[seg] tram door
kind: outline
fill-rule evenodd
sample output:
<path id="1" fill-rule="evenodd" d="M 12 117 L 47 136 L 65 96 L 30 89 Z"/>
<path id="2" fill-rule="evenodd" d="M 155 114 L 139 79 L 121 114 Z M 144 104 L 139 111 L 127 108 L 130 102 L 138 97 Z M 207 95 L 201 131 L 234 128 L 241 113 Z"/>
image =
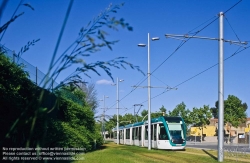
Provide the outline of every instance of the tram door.
<path id="1" fill-rule="evenodd" d="M 119 135 L 120 133 L 119 139 L 120 137 L 120 143 L 123 144 L 124 144 L 124 130 L 120 130 Z"/>
<path id="2" fill-rule="evenodd" d="M 151 127 L 151 133 L 148 132 L 148 126 L 145 126 L 145 144 L 143 144 L 147 147 L 149 144 L 150 143 L 151 143 L 151 147 L 153 148 L 157 148 L 157 136 L 156 138 L 157 132 L 157 124 L 152 124 Z M 149 135 L 150 133 L 151 135 L 151 140 L 148 139 Z"/>
<path id="3" fill-rule="evenodd" d="M 151 127 L 151 132 L 152 134 L 151 133 L 152 144 L 152 148 L 157 148 L 157 124 L 153 124 Z"/>
<path id="4" fill-rule="evenodd" d="M 164 126 L 162 123 L 159 123 L 157 129 L 157 134 L 158 138 L 157 143 L 157 148 L 160 149 L 170 149 L 172 148 L 169 142 L 169 140 L 168 135 Z"/>
<path id="5" fill-rule="evenodd" d="M 144 140 L 144 146 L 147 147 L 148 147 L 148 141 L 149 143 L 148 138 L 148 126 L 149 125 L 145 126 Z"/>
<path id="6" fill-rule="evenodd" d="M 138 134 L 139 142 L 139 146 L 142 146 L 142 134 L 143 136 L 142 131 L 142 127 L 140 127 L 142 126 L 138 127 Z"/>

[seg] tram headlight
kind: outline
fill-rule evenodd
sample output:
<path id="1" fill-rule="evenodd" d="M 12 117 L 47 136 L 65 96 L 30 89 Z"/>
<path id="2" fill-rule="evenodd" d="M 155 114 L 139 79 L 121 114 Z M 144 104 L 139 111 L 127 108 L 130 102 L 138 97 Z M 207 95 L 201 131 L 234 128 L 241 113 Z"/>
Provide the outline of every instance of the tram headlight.
<path id="1" fill-rule="evenodd" d="M 178 141 L 176 138 L 172 138 L 172 142 L 175 143 Z"/>
<path id="2" fill-rule="evenodd" d="M 173 137 L 171 141 L 176 144 L 181 144 L 185 142 L 185 139 L 174 137 Z"/>

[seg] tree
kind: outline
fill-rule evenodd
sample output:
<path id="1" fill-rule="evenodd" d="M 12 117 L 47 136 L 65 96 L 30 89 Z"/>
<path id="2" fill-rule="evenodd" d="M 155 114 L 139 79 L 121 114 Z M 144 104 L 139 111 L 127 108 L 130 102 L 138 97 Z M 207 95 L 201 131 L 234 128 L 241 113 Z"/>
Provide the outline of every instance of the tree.
<path id="1" fill-rule="evenodd" d="M 203 129 L 205 126 L 210 124 L 210 119 L 212 118 L 212 114 L 208 105 L 204 105 L 204 106 L 198 109 L 199 108 L 193 108 L 193 110 L 194 111 L 190 112 L 190 119 L 194 125 L 196 127 L 200 127 L 202 131 L 201 137 L 201 141 L 202 141 L 203 131 Z"/>
<path id="2" fill-rule="evenodd" d="M 218 107 L 219 109 L 218 101 L 215 102 L 215 107 L 211 108 L 211 112 L 212 112 L 214 118 L 218 118 Z M 243 103 L 242 105 L 243 109 L 244 107 L 245 113 L 248 108 L 248 105 L 245 103 Z M 227 100 L 224 100 L 224 109 L 225 107 L 225 101 Z M 225 113 L 225 108 L 224 111 Z M 229 96 L 231 96 L 230 94 Z"/>
<path id="3" fill-rule="evenodd" d="M 98 106 L 97 91 L 95 89 L 95 84 L 93 83 L 80 83 L 76 85 L 78 86 L 76 87 L 80 88 L 78 89 L 84 93 L 84 96 L 79 99 L 83 98 L 82 99 L 85 103 L 89 105 L 94 113 L 96 112 L 95 110 Z"/>
<path id="4" fill-rule="evenodd" d="M 215 107 L 214 107 L 210 109 L 212 114 L 214 118 L 218 118 L 218 101 L 215 102 Z"/>
<path id="5" fill-rule="evenodd" d="M 117 115 L 113 115 L 113 116 L 109 118 L 109 119 L 105 124 L 105 128 L 108 132 L 110 136 L 111 139 L 111 137 L 112 129 L 115 128 L 116 128 L 117 124 Z"/>
<path id="6" fill-rule="evenodd" d="M 36 107 L 36 103 L 38 99 L 37 94 L 38 90 L 34 83 L 28 79 L 28 73 L 22 70 L 22 65 L 17 65 L 4 55 L 1 46 L 0 48 L 0 90 L 1 94 L 0 103 L 0 123 L 5 125 L 1 125 L 0 140 L 0 146 L 4 146 L 8 147 L 15 146 L 25 146 L 28 138 L 30 134 L 30 129 L 32 125 L 32 118 L 34 117 L 34 113 L 33 108 Z M 42 131 L 44 129 L 42 125 L 36 124 L 34 130 L 35 132 Z M 33 137 L 33 142 L 38 142 L 42 137 L 42 133 Z M 43 114 L 44 116 L 43 108 L 40 106 L 39 110 L 40 114 L 39 118 L 43 123 Z M 13 125 L 16 123 L 17 125 Z"/>
<path id="7" fill-rule="evenodd" d="M 245 103 L 242 104 L 242 102 L 238 97 L 231 95 L 229 95 L 227 99 L 226 101 L 225 99 L 224 108 L 225 109 L 224 112 L 225 112 L 224 117 L 224 123 L 228 123 L 229 127 L 229 139 L 230 141 L 231 131 L 231 126 L 232 126 L 237 128 L 240 124 L 245 123 L 247 117 L 246 112 L 247 108 L 247 104 Z"/>
<path id="8" fill-rule="evenodd" d="M 119 119 L 120 123 L 119 121 L 120 125 L 121 126 L 122 126 L 132 123 L 136 122 L 136 119 L 133 114 L 129 113 L 127 113 L 123 116 L 121 117 L 123 118 Z"/>
<path id="9" fill-rule="evenodd" d="M 151 120 L 153 118 L 157 118 L 164 115 L 163 114 L 161 111 L 157 111 L 159 112 L 155 112 L 151 113 Z"/>
<path id="10" fill-rule="evenodd" d="M 178 116 L 182 117 L 184 121 L 186 124 L 186 126 L 189 126 L 192 122 L 190 120 L 189 113 L 190 115 L 190 110 L 185 108 L 187 107 L 186 106 L 184 102 L 183 102 L 179 104 L 171 111 L 169 111 L 169 116 Z"/>
<path id="11" fill-rule="evenodd" d="M 228 96 L 227 100 L 224 100 L 224 123 L 229 125 L 229 140 L 230 138 L 231 130 L 231 126 L 236 127 L 237 127 L 241 124 L 245 122 L 247 116 L 246 113 L 247 108 L 248 110 L 248 106 L 246 103 L 242 103 L 242 101 L 237 97 L 233 95 L 228 95 Z M 210 109 L 212 110 L 211 111 L 214 117 L 214 118 L 218 118 L 218 101 L 215 102 L 215 107 Z"/>
<path id="12" fill-rule="evenodd" d="M 166 113 L 167 109 L 162 105 L 161 109 L 160 107 L 160 112 L 164 113 L 166 116 Z"/>
<path id="13" fill-rule="evenodd" d="M 141 115 L 143 117 L 144 117 L 148 114 L 148 110 L 144 110 L 146 109 L 142 110 Z"/>
<path id="14" fill-rule="evenodd" d="M 167 116 L 166 113 L 166 108 L 162 105 L 161 109 L 160 107 L 159 110 L 159 111 L 151 113 L 151 118 L 156 118 L 162 116 Z"/>
<path id="15" fill-rule="evenodd" d="M 231 95 L 230 94 L 224 104 L 225 108 L 225 112 L 224 117 L 225 122 L 229 122 L 232 126 L 237 127 L 241 124 L 245 122 L 246 118 L 246 116 L 247 104 L 245 103 L 242 104 L 242 102 L 238 97 Z"/>
<path id="16" fill-rule="evenodd" d="M 96 106 L 97 108 L 98 106 L 97 93 L 95 89 L 95 85 L 93 83 L 87 84 L 89 83 L 80 83 L 75 85 L 71 84 L 68 86 L 66 86 L 62 87 L 60 91 L 58 91 L 55 92 L 63 94 L 61 93 L 67 94 L 67 96 L 71 96 L 71 99 L 77 102 L 82 101 L 80 102 L 83 106 L 86 105 L 90 106 L 92 111 L 95 113 Z"/>
<path id="17" fill-rule="evenodd" d="M 50 147 L 85 147 L 87 151 L 94 149 L 96 145 L 99 146 L 102 144 L 102 138 L 100 132 L 97 128 L 94 118 L 94 113 L 88 105 L 83 106 L 66 97 L 61 96 L 59 99 L 60 100 L 59 105 L 59 110 L 57 114 L 57 119 L 52 119 L 48 122 L 49 124 L 47 128 L 46 142 L 45 146 Z M 60 137 L 57 136 L 60 135 Z"/>
<path id="18" fill-rule="evenodd" d="M 166 108 L 162 105 L 161 109 L 160 107 L 159 110 L 160 111 L 152 112 L 151 113 L 151 120 L 152 118 L 156 118 L 162 116 L 163 116 L 163 112 L 166 113 Z M 147 117 L 148 113 L 148 110 L 146 110 L 144 109 L 141 113 L 141 117 L 138 117 L 138 119 L 139 121 L 144 120 L 148 120 L 148 115 Z"/>

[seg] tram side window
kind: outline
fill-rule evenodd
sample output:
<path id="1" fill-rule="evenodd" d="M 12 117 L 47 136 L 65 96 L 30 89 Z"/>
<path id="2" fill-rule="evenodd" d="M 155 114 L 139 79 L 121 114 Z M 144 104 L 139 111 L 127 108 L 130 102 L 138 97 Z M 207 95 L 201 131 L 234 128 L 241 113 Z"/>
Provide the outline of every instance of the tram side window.
<path id="1" fill-rule="evenodd" d="M 148 140 L 148 126 L 145 126 L 145 140 Z"/>
<path id="2" fill-rule="evenodd" d="M 126 129 L 126 139 L 130 139 L 130 129 Z"/>
<path id="3" fill-rule="evenodd" d="M 134 128 L 133 129 L 135 133 L 135 137 L 134 140 L 138 140 L 138 127 Z"/>
<path id="4" fill-rule="evenodd" d="M 119 134 L 120 136 L 119 135 L 120 139 L 123 139 L 123 130 L 120 130 Z"/>
<path id="5" fill-rule="evenodd" d="M 117 131 L 114 131 L 113 134 L 113 138 L 116 139 L 117 137 Z"/>
<path id="6" fill-rule="evenodd" d="M 138 132 L 139 138 L 139 140 L 143 139 L 141 137 L 141 130 L 142 132 L 141 127 L 138 128 L 139 132 L 138 130 L 139 134 Z"/>
<path id="7" fill-rule="evenodd" d="M 155 140 L 153 138 L 153 125 L 151 125 L 151 140 Z"/>
<path id="8" fill-rule="evenodd" d="M 156 131 L 157 127 L 157 124 L 154 124 L 154 132 L 153 130 L 154 137 L 153 135 L 154 140 L 157 140 L 156 136 L 157 134 L 156 135 L 157 129 Z"/>
<path id="9" fill-rule="evenodd" d="M 169 140 L 168 136 L 166 132 L 166 130 L 163 124 L 159 124 L 159 130 L 160 128 L 159 132 L 160 130 L 159 136 L 159 140 Z"/>
<path id="10" fill-rule="evenodd" d="M 135 136 L 135 128 L 132 128 L 132 140 L 134 140 Z"/>

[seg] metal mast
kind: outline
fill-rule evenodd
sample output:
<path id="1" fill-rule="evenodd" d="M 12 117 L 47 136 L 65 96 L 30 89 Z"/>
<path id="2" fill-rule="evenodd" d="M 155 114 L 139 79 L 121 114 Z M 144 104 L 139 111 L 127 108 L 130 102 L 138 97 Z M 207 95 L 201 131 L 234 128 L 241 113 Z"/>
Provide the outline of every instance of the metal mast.
<path id="1" fill-rule="evenodd" d="M 117 87 L 117 145 L 119 145 L 119 80 L 117 76 L 117 85 L 116 83 Z"/>
<path id="2" fill-rule="evenodd" d="M 151 88 L 150 83 L 151 85 L 150 76 L 151 78 L 150 69 L 150 36 L 148 32 L 148 150 L 151 150 Z"/>
<path id="3" fill-rule="evenodd" d="M 223 12 L 220 12 L 219 15 L 219 72 L 218 70 L 219 74 L 218 80 L 219 79 L 218 83 L 219 88 L 218 93 L 219 105 L 218 124 L 218 151 L 217 149 L 218 155 L 218 160 L 219 162 L 223 162 L 224 156 L 224 152 L 223 148 L 224 144 L 224 57 L 223 38 L 223 16 L 224 18 Z"/>
<path id="4" fill-rule="evenodd" d="M 224 156 L 224 147 L 223 149 L 224 141 L 224 54 L 223 43 L 225 42 L 229 42 L 229 43 L 238 45 L 241 44 L 247 44 L 247 42 L 236 41 L 226 40 L 223 37 L 223 22 L 224 14 L 225 13 L 221 12 L 219 14 L 219 38 L 213 38 L 196 36 L 180 35 L 167 34 L 165 35 L 168 39 L 169 38 L 179 39 L 180 37 L 185 38 L 195 38 L 213 40 L 218 40 L 219 42 L 219 55 L 218 59 L 219 61 L 219 65 L 218 74 L 219 72 L 218 81 L 218 96 L 219 106 L 218 125 L 218 160 L 219 162 L 223 162 Z"/>

